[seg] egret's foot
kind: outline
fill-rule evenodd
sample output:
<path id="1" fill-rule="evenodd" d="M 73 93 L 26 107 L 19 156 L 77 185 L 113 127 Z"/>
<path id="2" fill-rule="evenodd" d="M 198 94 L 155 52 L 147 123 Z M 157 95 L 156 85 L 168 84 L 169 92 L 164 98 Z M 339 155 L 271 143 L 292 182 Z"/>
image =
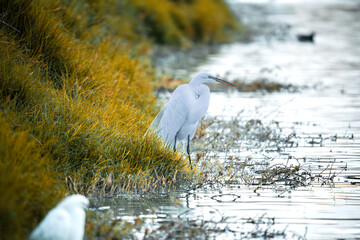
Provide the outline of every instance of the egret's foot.
<path id="1" fill-rule="evenodd" d="M 190 156 L 189 154 L 189 161 L 191 170 L 193 170 Z"/>

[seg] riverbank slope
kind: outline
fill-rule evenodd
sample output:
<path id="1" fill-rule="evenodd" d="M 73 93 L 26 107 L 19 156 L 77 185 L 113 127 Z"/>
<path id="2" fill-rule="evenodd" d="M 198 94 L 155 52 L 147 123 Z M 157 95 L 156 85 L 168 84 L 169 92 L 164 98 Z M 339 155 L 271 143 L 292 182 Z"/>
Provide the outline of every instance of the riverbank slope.
<path id="1" fill-rule="evenodd" d="M 1 189 L 3 193 L 0 198 L 0 231 L 5 239 L 24 239 L 49 210 L 67 193 L 98 194 L 140 191 L 144 192 L 160 190 L 176 185 L 179 181 L 188 179 L 191 175 L 186 161 L 170 149 L 165 149 L 155 136 L 144 136 L 146 130 L 156 112 L 156 99 L 153 93 L 153 84 L 157 80 L 156 73 L 148 56 L 154 44 L 170 45 L 187 49 L 195 43 L 211 43 L 222 42 L 230 39 L 230 32 L 235 30 L 237 24 L 224 3 L 217 0 L 175 1 L 162 1 L 162 5 L 155 1 L 88 1 L 0 0 L 0 7 L 0 80 L 0 137 Z"/>

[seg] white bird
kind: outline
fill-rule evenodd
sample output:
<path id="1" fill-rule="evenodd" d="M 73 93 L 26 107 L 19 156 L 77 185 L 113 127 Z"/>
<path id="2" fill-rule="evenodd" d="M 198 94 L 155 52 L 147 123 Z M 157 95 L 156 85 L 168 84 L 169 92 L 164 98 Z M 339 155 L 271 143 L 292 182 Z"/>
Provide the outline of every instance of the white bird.
<path id="1" fill-rule="evenodd" d="M 29 240 L 82 240 L 84 235 L 85 221 L 86 214 L 84 210 L 88 207 L 89 203 L 88 199 L 82 195 L 76 194 L 68 197 L 63 200 L 54 208 L 49 212 L 35 230 L 30 234 Z"/>
<path id="2" fill-rule="evenodd" d="M 176 151 L 179 142 L 187 142 L 187 152 L 191 169 L 192 169 L 190 154 L 190 141 L 194 136 L 199 122 L 204 116 L 208 109 L 210 98 L 210 91 L 208 86 L 204 85 L 204 83 L 223 83 L 233 87 L 236 87 L 232 84 L 208 73 L 199 73 L 193 78 L 189 84 L 183 84 L 176 88 L 166 105 L 162 109 L 155 118 L 149 129 L 156 131 L 159 136 L 171 147 Z"/>

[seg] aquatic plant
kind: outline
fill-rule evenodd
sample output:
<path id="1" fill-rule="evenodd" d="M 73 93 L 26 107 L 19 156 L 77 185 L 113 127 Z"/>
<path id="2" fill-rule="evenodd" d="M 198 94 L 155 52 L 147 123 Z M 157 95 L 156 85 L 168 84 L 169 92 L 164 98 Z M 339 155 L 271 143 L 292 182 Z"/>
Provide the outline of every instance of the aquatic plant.
<path id="1" fill-rule="evenodd" d="M 312 185 L 334 187 L 334 179 L 340 174 L 348 168 L 346 164 L 337 169 L 334 165 L 337 159 L 328 160 L 321 168 L 311 166 L 314 162 L 318 163 L 319 159 L 307 159 L 306 157 L 292 156 L 288 149 L 295 148 L 301 145 L 310 146 L 321 146 L 324 141 L 336 141 L 337 136 L 331 137 L 324 137 L 320 135 L 316 137 L 302 136 L 298 136 L 293 128 L 288 129 L 280 125 L 279 122 L 273 121 L 266 123 L 258 119 L 251 119 L 245 122 L 240 116 L 227 120 L 209 117 L 203 120 L 195 135 L 195 139 L 194 143 L 196 156 L 195 163 L 198 169 L 197 180 L 193 185 L 189 184 L 191 189 L 214 188 L 218 188 L 225 187 L 229 184 L 242 184 L 252 188 L 255 193 L 260 194 L 261 190 L 270 189 L 274 190 L 278 197 L 283 197 L 285 193 L 289 193 L 294 189 L 312 186 Z M 353 135 L 341 136 L 340 138 L 352 139 Z"/>

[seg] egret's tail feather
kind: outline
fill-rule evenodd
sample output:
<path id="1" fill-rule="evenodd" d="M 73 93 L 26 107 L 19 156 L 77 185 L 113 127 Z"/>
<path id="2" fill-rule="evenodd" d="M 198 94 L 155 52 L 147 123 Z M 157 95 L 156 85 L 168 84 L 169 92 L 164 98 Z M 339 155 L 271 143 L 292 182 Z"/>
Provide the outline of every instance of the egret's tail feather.
<path id="1" fill-rule="evenodd" d="M 157 115 L 154 119 L 153 121 L 148 128 L 145 134 L 146 136 L 149 132 L 153 132 L 152 131 L 157 133 L 158 135 L 159 133 L 159 132 L 158 128 L 162 117 L 164 113 L 164 107 Z"/>

